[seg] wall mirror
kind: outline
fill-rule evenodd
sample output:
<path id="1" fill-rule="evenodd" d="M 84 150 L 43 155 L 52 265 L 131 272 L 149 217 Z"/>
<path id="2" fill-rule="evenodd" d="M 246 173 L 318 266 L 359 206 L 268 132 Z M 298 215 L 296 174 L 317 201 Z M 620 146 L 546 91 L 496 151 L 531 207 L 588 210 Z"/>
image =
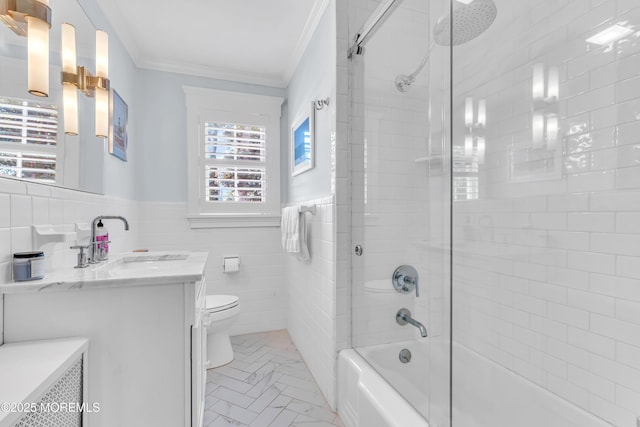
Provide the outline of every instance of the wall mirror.
<path id="1" fill-rule="evenodd" d="M 61 67 L 61 25 L 66 22 L 74 25 L 76 34 L 77 64 L 86 67 L 90 72 L 95 72 L 95 28 L 79 3 L 73 0 L 52 3 L 52 25 L 49 35 L 50 44 L 49 97 L 40 97 L 29 94 L 27 87 L 27 38 L 19 36 L 9 29 L 4 23 L 0 22 L 0 178 L 22 179 L 96 193 L 103 193 L 104 156 L 106 140 L 95 136 L 94 100 L 82 94 L 78 95 L 79 134 L 75 136 L 64 134 L 62 100 Z"/>

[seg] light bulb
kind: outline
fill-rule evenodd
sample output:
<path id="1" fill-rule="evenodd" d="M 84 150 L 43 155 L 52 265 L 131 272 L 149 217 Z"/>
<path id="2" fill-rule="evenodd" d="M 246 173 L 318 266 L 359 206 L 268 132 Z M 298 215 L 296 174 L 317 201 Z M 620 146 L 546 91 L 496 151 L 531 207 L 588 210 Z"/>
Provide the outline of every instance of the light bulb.
<path id="1" fill-rule="evenodd" d="M 95 132 L 97 137 L 107 137 L 109 125 L 109 90 L 101 88 L 95 88 Z M 108 35 L 105 31 L 97 30 L 96 33 L 96 76 L 108 79 L 108 67 L 109 63 L 108 44 Z"/>
<path id="2" fill-rule="evenodd" d="M 71 135 L 78 135 L 79 131 L 78 126 L 78 97 L 76 85 L 71 82 L 63 82 L 63 97 L 64 127 L 65 133 Z M 76 58 L 75 26 L 64 22 L 61 29 L 62 47 L 61 57 L 62 55 L 62 68 L 63 72 L 77 74 Z"/>

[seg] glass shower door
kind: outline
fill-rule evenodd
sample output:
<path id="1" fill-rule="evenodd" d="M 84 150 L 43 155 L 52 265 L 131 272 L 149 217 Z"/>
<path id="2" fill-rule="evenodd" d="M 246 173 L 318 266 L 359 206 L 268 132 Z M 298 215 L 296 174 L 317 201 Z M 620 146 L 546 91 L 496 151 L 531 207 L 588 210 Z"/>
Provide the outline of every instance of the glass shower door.
<path id="1" fill-rule="evenodd" d="M 366 43 L 363 54 L 353 56 L 350 63 L 352 176 L 352 243 L 362 247 L 362 254 L 352 256 L 352 345 L 407 401 L 434 425 L 447 426 L 449 417 L 448 270 L 449 179 L 447 163 L 449 58 L 449 48 L 431 49 L 432 31 L 436 18 L 448 10 L 449 1 L 400 0 Z M 406 293 L 397 292 L 392 283 L 392 275 L 397 268 L 404 265 L 414 267 L 418 275 L 418 293 L 411 285 Z M 419 329 L 410 325 L 400 326 L 396 319 L 398 310 L 408 309 L 413 319 L 425 325 L 429 337 L 422 337 Z M 379 2 L 361 2 L 363 8 L 369 7 L 365 16 L 374 14 Z M 399 89 L 398 81 L 413 74 L 413 80 Z"/>

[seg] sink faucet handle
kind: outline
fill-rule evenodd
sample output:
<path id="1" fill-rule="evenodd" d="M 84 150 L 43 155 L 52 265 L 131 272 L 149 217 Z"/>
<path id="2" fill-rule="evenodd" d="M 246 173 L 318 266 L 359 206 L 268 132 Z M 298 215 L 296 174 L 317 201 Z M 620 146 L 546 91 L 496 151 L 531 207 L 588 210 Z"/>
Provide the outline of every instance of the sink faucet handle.
<path id="1" fill-rule="evenodd" d="M 73 245 L 75 246 L 70 246 L 70 249 L 77 249 L 80 251 L 77 255 L 77 265 L 73 268 L 83 268 L 88 267 L 87 256 L 87 254 L 83 250 L 88 249 L 92 246 L 90 245 L 85 245 L 87 246 L 79 245 Z"/>

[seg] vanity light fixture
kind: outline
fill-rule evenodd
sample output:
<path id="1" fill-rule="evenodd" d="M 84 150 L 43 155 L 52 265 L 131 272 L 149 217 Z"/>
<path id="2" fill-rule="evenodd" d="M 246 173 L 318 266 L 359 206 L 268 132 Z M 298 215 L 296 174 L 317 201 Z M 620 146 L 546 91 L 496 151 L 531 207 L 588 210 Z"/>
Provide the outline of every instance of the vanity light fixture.
<path id="1" fill-rule="evenodd" d="M 97 137 L 107 137 L 109 124 L 109 91 L 110 85 L 108 77 L 108 34 L 101 30 L 96 30 L 96 75 L 94 76 L 83 66 L 77 66 L 76 62 L 75 41 L 75 30 L 73 25 L 64 23 L 62 27 L 62 58 L 63 68 L 62 72 L 63 94 L 63 100 L 65 119 L 65 133 L 73 135 L 78 134 L 77 89 L 89 97 L 95 97 L 95 133 Z"/>
<path id="2" fill-rule="evenodd" d="M 47 97 L 49 90 L 49 30 L 51 26 L 51 10 L 48 4 L 48 0 L 0 0 L 0 19 L 13 31 L 18 35 L 27 37 L 28 55 L 28 92 L 36 96 Z"/>
<path id="3" fill-rule="evenodd" d="M 105 138 L 108 137 L 109 117 L 109 91 L 108 68 L 109 63 L 108 46 L 108 35 L 105 31 L 97 30 L 96 33 L 96 77 L 98 80 L 95 89 L 95 128 L 96 136 Z"/>
<path id="4" fill-rule="evenodd" d="M 541 149 L 554 150 L 556 146 L 559 133 L 558 104 L 560 92 L 559 87 L 559 69 L 555 66 L 546 67 L 544 63 L 537 63 L 533 66 L 532 89 L 532 143 L 534 149 Z"/>
<path id="5" fill-rule="evenodd" d="M 466 97 L 465 102 L 464 122 L 466 131 L 465 136 L 464 149 L 465 157 L 469 158 L 473 158 L 475 153 L 477 160 L 480 164 L 484 163 L 486 146 L 485 129 L 487 121 L 486 99 L 478 99 L 477 105 L 472 97 Z"/>

